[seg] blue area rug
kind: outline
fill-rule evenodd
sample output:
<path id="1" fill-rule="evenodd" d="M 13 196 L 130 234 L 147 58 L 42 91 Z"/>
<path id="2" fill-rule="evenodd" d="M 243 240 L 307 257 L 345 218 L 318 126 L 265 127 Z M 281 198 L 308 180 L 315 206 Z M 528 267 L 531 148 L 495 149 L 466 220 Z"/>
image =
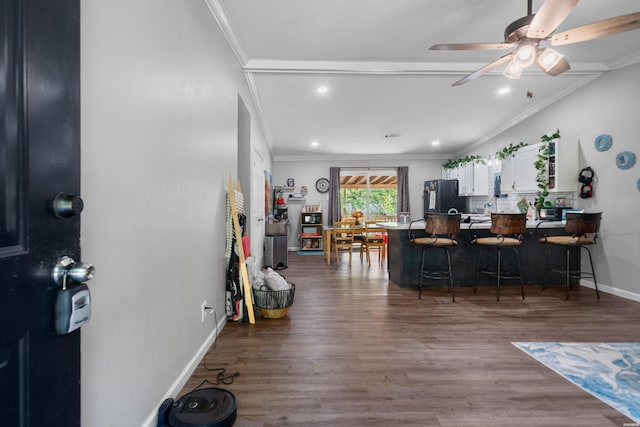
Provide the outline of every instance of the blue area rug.
<path id="1" fill-rule="evenodd" d="M 298 249 L 297 254 L 302 255 L 322 255 L 324 252 L 321 250 L 299 250 Z"/>
<path id="2" fill-rule="evenodd" d="M 640 424 L 640 343 L 570 343 L 548 342 L 513 342 L 512 344 L 573 383 L 609 405 L 636 422 Z"/>

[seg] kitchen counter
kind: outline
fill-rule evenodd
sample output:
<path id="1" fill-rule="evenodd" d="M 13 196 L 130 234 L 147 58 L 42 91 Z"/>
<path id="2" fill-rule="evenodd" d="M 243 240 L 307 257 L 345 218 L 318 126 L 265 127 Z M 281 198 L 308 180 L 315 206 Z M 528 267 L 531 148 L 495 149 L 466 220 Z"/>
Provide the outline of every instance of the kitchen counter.
<path id="1" fill-rule="evenodd" d="M 387 230 L 388 238 L 388 254 L 387 258 L 389 278 L 395 285 L 402 287 L 417 287 L 419 282 L 419 275 L 421 248 L 411 243 L 408 232 L 410 224 L 391 223 L 378 224 Z M 544 266 L 548 248 L 551 249 L 551 259 L 564 260 L 564 248 L 549 247 L 538 242 L 536 235 L 536 227 L 540 224 L 538 233 L 549 235 L 565 234 L 563 221 L 532 221 L 527 223 L 526 229 L 523 237 L 523 245 L 518 248 L 523 276 L 525 284 L 542 284 L 544 279 Z M 452 265 L 454 286 L 473 286 L 476 271 L 475 258 L 479 248 L 471 244 L 471 240 L 474 236 L 481 237 L 492 235 L 489 230 L 491 224 L 489 220 L 484 222 L 461 223 L 461 228 L 458 236 L 459 245 L 451 250 L 452 257 L 451 261 Z M 411 233 L 418 237 L 425 236 L 424 227 L 424 222 L 414 222 L 411 226 Z M 489 277 L 481 275 L 479 286 L 495 286 L 495 282 Z M 563 278 L 552 274 L 550 283 L 564 283 Z M 428 282 L 424 287 L 446 287 L 446 283 L 438 283 Z M 577 268 L 580 262 L 580 256 L 572 256 L 572 265 Z M 507 286 L 519 285 L 518 281 L 509 280 L 503 283 Z M 435 257 L 436 262 L 444 262 L 444 255 L 440 261 Z M 511 261 L 504 259 L 507 264 Z M 463 215 L 463 219 L 468 216 Z"/>
<path id="2" fill-rule="evenodd" d="M 486 218 L 484 217 L 472 217 L 471 222 L 465 222 L 465 219 L 469 216 L 462 216 L 461 227 L 460 232 L 463 233 L 469 229 L 490 229 L 491 222 L 488 216 L 485 221 L 478 218 Z M 537 221 L 528 221 L 526 225 L 526 229 L 535 229 L 540 224 L 540 228 L 564 228 L 565 224 L 565 221 L 550 221 L 546 220 L 542 221 L 535 220 Z M 386 222 L 376 224 L 389 230 L 408 230 L 410 225 L 411 224 L 405 224 L 394 222 Z M 412 231 L 422 229 L 424 228 L 424 221 L 419 222 L 415 221 L 411 227 Z"/>

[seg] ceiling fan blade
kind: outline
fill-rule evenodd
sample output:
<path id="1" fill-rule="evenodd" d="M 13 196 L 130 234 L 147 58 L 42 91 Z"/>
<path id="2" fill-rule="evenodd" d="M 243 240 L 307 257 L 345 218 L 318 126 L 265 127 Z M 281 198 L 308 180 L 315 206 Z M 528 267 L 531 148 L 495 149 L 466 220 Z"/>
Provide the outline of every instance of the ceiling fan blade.
<path id="1" fill-rule="evenodd" d="M 571 29 L 554 35 L 551 39 L 551 45 L 557 46 L 581 42 L 632 30 L 640 28 L 640 12 L 636 12 L 618 17 L 607 19 Z"/>
<path id="2" fill-rule="evenodd" d="M 430 47 L 429 50 L 499 50 L 508 49 L 513 47 L 516 45 L 513 43 L 453 43 L 451 44 L 437 44 Z"/>
<path id="3" fill-rule="evenodd" d="M 551 69 L 547 69 L 540 63 L 538 59 L 536 59 L 535 64 L 540 70 L 551 76 L 556 76 L 570 69 L 570 65 L 566 59 L 563 57 L 558 60 L 558 61 Z"/>
<path id="4" fill-rule="evenodd" d="M 514 54 L 515 53 L 511 52 L 503 56 L 494 62 L 490 63 L 479 69 L 452 84 L 452 86 L 458 86 L 475 79 L 497 67 L 509 61 L 513 58 Z"/>
<path id="5" fill-rule="evenodd" d="M 579 0 L 545 0 L 533 18 L 529 26 L 527 33 L 527 38 L 542 39 L 547 38 L 567 17 Z"/>

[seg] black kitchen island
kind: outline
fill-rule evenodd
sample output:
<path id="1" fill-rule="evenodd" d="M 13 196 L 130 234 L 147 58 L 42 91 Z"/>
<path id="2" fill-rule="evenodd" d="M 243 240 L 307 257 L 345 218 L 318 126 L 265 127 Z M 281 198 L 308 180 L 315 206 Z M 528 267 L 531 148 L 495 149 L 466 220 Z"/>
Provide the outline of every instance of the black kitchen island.
<path id="1" fill-rule="evenodd" d="M 388 249 L 387 256 L 389 279 L 396 285 L 403 288 L 418 287 L 419 279 L 421 248 L 412 244 L 409 239 L 409 224 L 389 223 L 380 223 L 388 232 Z M 451 261 L 454 287 L 473 287 L 476 275 L 477 256 L 480 248 L 470 243 L 474 236 L 480 237 L 491 236 L 489 222 L 462 223 L 458 237 L 459 245 L 451 250 Z M 518 249 L 525 284 L 542 284 L 544 280 L 544 270 L 547 251 L 551 249 L 551 259 L 555 266 L 564 266 L 566 254 L 565 249 L 539 243 L 536 237 L 537 222 L 528 222 L 522 245 Z M 542 222 L 537 234 L 556 235 L 565 234 L 563 221 Z M 428 251 L 430 257 L 429 262 L 446 264 L 442 251 Z M 417 237 L 425 236 L 423 221 L 411 224 L 411 232 Z M 511 251 L 505 250 L 503 254 L 503 264 L 508 270 L 516 261 Z M 580 266 L 579 248 L 571 248 L 576 252 L 571 255 L 572 270 Z M 485 275 L 479 275 L 479 286 L 495 285 L 495 279 Z M 495 264 L 495 250 L 486 250 L 482 261 Z M 564 284 L 565 278 L 557 275 L 548 275 L 549 283 Z M 422 287 L 446 287 L 446 282 L 437 283 L 425 281 Z M 519 285 L 519 281 L 507 280 L 504 285 Z"/>

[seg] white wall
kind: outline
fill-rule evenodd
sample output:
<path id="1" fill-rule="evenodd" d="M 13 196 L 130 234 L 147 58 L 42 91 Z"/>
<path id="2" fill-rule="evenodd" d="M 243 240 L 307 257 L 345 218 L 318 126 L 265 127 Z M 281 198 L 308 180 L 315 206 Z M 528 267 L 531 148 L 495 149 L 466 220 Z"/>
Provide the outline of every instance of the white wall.
<path id="1" fill-rule="evenodd" d="M 228 176 L 237 177 L 238 95 L 243 99 L 251 115 L 251 151 L 259 150 L 269 166 L 272 162 L 257 120 L 242 70 L 203 1 L 138 0 L 82 1 L 81 29 L 82 94 L 82 194 L 86 207 L 82 217 L 81 241 L 84 260 L 96 265 L 96 277 L 90 282 L 93 304 L 92 320 L 82 331 L 82 425 L 91 427 L 155 425 L 156 410 L 165 397 L 176 394 L 214 337 L 214 317 L 201 322 L 201 303 L 205 300 L 215 309 L 220 326 L 225 321 L 225 201 Z"/>
<path id="2" fill-rule="evenodd" d="M 294 178 L 297 190 L 303 185 L 308 186 L 308 193 L 305 202 L 291 202 L 287 203 L 292 230 L 288 240 L 288 247 L 293 248 L 299 247 L 298 237 L 300 218 L 300 209 L 303 204 L 320 204 L 323 213 L 328 213 L 328 193 L 322 194 L 317 192 L 315 188 L 315 181 L 322 177 L 329 178 L 329 169 L 334 166 L 343 168 L 358 167 L 375 167 L 396 168 L 400 166 L 409 166 L 409 182 L 411 217 L 417 219 L 423 217 L 423 181 L 441 178 L 441 166 L 447 160 L 439 159 L 421 159 L 417 158 L 409 159 L 382 160 L 374 159 L 350 160 L 339 159 L 331 160 L 326 159 L 320 160 L 312 160 L 307 158 L 303 160 L 274 160 L 273 165 L 273 186 L 284 186 L 287 178 Z M 327 218 L 323 217 L 324 223 L 327 224 Z"/>
<path id="3" fill-rule="evenodd" d="M 488 155 L 509 144 L 520 142 L 537 143 L 542 135 L 559 129 L 562 138 L 578 139 L 580 146 L 578 175 L 580 169 L 590 165 L 597 173 L 593 199 L 578 199 L 578 207 L 593 211 L 603 211 L 603 217 L 598 245 L 592 250 L 599 287 L 617 295 L 640 300 L 640 262 L 638 256 L 640 252 L 640 222 L 635 218 L 640 209 L 640 191 L 637 186 L 640 175 L 640 163 L 627 170 L 617 169 L 615 161 L 616 155 L 623 151 L 631 151 L 640 156 L 638 113 L 640 109 L 640 65 L 633 65 L 604 75 L 574 93 L 492 140 L 470 151 L 475 154 Z M 613 147 L 605 152 L 598 152 L 593 142 L 599 134 L 610 134 L 613 139 Z M 576 179 L 576 191 L 580 187 Z"/>

